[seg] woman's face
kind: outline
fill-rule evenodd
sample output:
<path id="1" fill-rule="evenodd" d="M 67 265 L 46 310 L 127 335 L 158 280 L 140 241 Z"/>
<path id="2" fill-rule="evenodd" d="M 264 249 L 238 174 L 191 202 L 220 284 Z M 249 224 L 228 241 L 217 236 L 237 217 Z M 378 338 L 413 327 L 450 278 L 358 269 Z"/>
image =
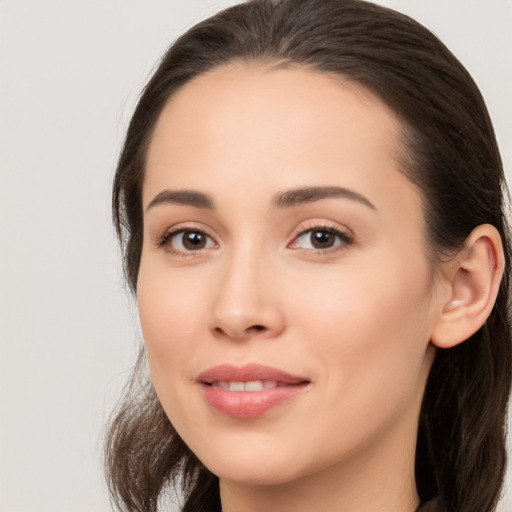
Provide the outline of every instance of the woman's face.
<path id="1" fill-rule="evenodd" d="M 190 82 L 171 99 L 160 117 L 149 150 L 143 191 L 144 237 L 138 285 L 138 302 L 152 378 L 160 401 L 178 433 L 206 467 L 225 480 L 259 484 L 288 482 L 326 470 L 354 471 L 382 461 L 406 459 L 409 466 L 414 455 L 415 435 L 422 395 L 434 353 L 429 341 L 437 313 L 439 284 L 426 257 L 427 245 L 420 193 L 398 169 L 400 123 L 382 103 L 353 84 L 304 69 L 271 70 L 262 66 L 217 69 Z"/>

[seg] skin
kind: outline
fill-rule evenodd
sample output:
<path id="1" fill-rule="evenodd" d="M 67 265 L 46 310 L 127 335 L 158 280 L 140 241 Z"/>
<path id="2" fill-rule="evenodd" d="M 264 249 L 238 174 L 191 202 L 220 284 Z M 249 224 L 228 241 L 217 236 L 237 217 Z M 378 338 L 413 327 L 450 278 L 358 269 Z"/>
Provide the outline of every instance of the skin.
<path id="1" fill-rule="evenodd" d="M 450 292 L 442 272 L 434 274 L 428 257 L 421 193 L 401 172 L 398 162 L 400 124 L 386 106 L 362 88 L 332 77 L 303 69 L 276 69 L 253 65 L 217 69 L 193 80 L 174 95 L 161 114 L 149 149 L 143 190 L 144 238 L 137 293 L 140 316 L 153 383 L 165 411 L 181 437 L 204 464 L 220 478 L 223 512 L 289 511 L 412 512 L 419 503 L 414 480 L 414 457 L 418 417 L 425 384 L 436 351 L 430 341 Z M 307 390 L 256 418 L 234 418 L 219 413 L 206 402 L 195 379 L 204 370 L 225 362 L 236 365 L 259 362 L 309 379 Z M 276 194 L 300 187 L 342 187 L 363 196 L 372 206 L 352 197 L 330 197 L 283 207 L 272 205 Z M 197 191 L 210 196 L 214 209 L 153 200 L 165 190 Z M 165 236 L 177 228 L 205 232 L 207 244 L 196 251 L 181 245 L 181 235 Z M 330 248 L 313 249 L 309 235 L 312 229 L 341 231 Z"/>

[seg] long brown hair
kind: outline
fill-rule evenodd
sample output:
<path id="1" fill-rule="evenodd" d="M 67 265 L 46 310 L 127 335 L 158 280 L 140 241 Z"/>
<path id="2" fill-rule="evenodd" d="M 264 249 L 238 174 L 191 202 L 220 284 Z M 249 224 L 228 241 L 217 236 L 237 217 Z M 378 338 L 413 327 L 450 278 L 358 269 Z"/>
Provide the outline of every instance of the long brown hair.
<path id="1" fill-rule="evenodd" d="M 416 484 L 421 501 L 437 496 L 449 512 L 490 512 L 495 510 L 505 471 L 505 420 L 511 380 L 511 336 L 508 304 L 510 259 L 508 226 L 504 214 L 504 175 L 492 125 L 481 94 L 465 68 L 431 32 L 405 15 L 361 0 L 253 0 L 228 9 L 194 26 L 170 47 L 143 92 L 131 120 L 119 160 L 113 188 L 113 218 L 124 253 L 125 273 L 133 292 L 136 288 L 142 243 L 142 187 L 146 153 L 156 121 L 169 98 L 194 77 L 230 62 L 271 61 L 281 66 L 296 65 L 320 72 L 339 75 L 370 90 L 393 110 L 404 126 L 402 166 L 407 177 L 422 190 L 432 259 L 440 259 L 445 254 L 462 247 L 467 236 L 478 225 L 488 223 L 498 228 L 505 245 L 506 270 L 494 309 L 484 326 L 468 340 L 453 348 L 438 351 L 427 384 L 420 417 L 416 459 Z M 107 433 L 105 459 L 111 498 L 121 511 L 156 512 L 160 499 L 172 485 L 181 484 L 185 492 L 184 511 L 220 511 L 218 479 L 207 470 L 177 435 L 160 405 L 148 377 L 143 349 L 124 397 L 114 415 Z"/>

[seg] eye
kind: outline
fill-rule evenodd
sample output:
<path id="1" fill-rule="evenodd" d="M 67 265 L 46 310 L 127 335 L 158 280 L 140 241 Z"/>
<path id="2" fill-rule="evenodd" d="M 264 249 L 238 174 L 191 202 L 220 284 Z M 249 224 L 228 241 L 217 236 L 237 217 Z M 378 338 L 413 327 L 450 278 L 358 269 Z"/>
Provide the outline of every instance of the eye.
<path id="1" fill-rule="evenodd" d="M 164 235 L 159 245 L 167 247 L 171 252 L 180 253 L 184 253 L 198 251 L 215 247 L 216 245 L 212 238 L 202 231 L 194 229 L 182 229 L 169 232 Z"/>
<path id="2" fill-rule="evenodd" d="M 335 250 L 340 247 L 351 244 L 353 241 L 352 237 L 336 229 L 330 227 L 324 228 L 317 228 L 309 229 L 300 233 L 289 247 L 318 251 L 324 251 Z"/>

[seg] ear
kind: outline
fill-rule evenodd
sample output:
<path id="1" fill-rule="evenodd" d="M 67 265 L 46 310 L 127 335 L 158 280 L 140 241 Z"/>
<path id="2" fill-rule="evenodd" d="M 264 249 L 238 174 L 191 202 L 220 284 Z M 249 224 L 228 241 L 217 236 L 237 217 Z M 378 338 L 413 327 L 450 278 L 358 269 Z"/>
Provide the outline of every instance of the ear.
<path id="1" fill-rule="evenodd" d="M 474 334 L 485 322 L 490 314 L 495 302 L 504 270 L 505 260 L 501 238 L 499 233 L 494 226 L 487 224 L 479 226 L 473 230 L 466 240 L 464 248 L 451 260 L 443 264 L 444 284 L 448 286 L 443 294 L 443 301 L 440 305 L 440 310 L 433 327 L 431 340 L 434 345 L 440 348 L 447 348 L 452 347 L 464 341 Z"/>

